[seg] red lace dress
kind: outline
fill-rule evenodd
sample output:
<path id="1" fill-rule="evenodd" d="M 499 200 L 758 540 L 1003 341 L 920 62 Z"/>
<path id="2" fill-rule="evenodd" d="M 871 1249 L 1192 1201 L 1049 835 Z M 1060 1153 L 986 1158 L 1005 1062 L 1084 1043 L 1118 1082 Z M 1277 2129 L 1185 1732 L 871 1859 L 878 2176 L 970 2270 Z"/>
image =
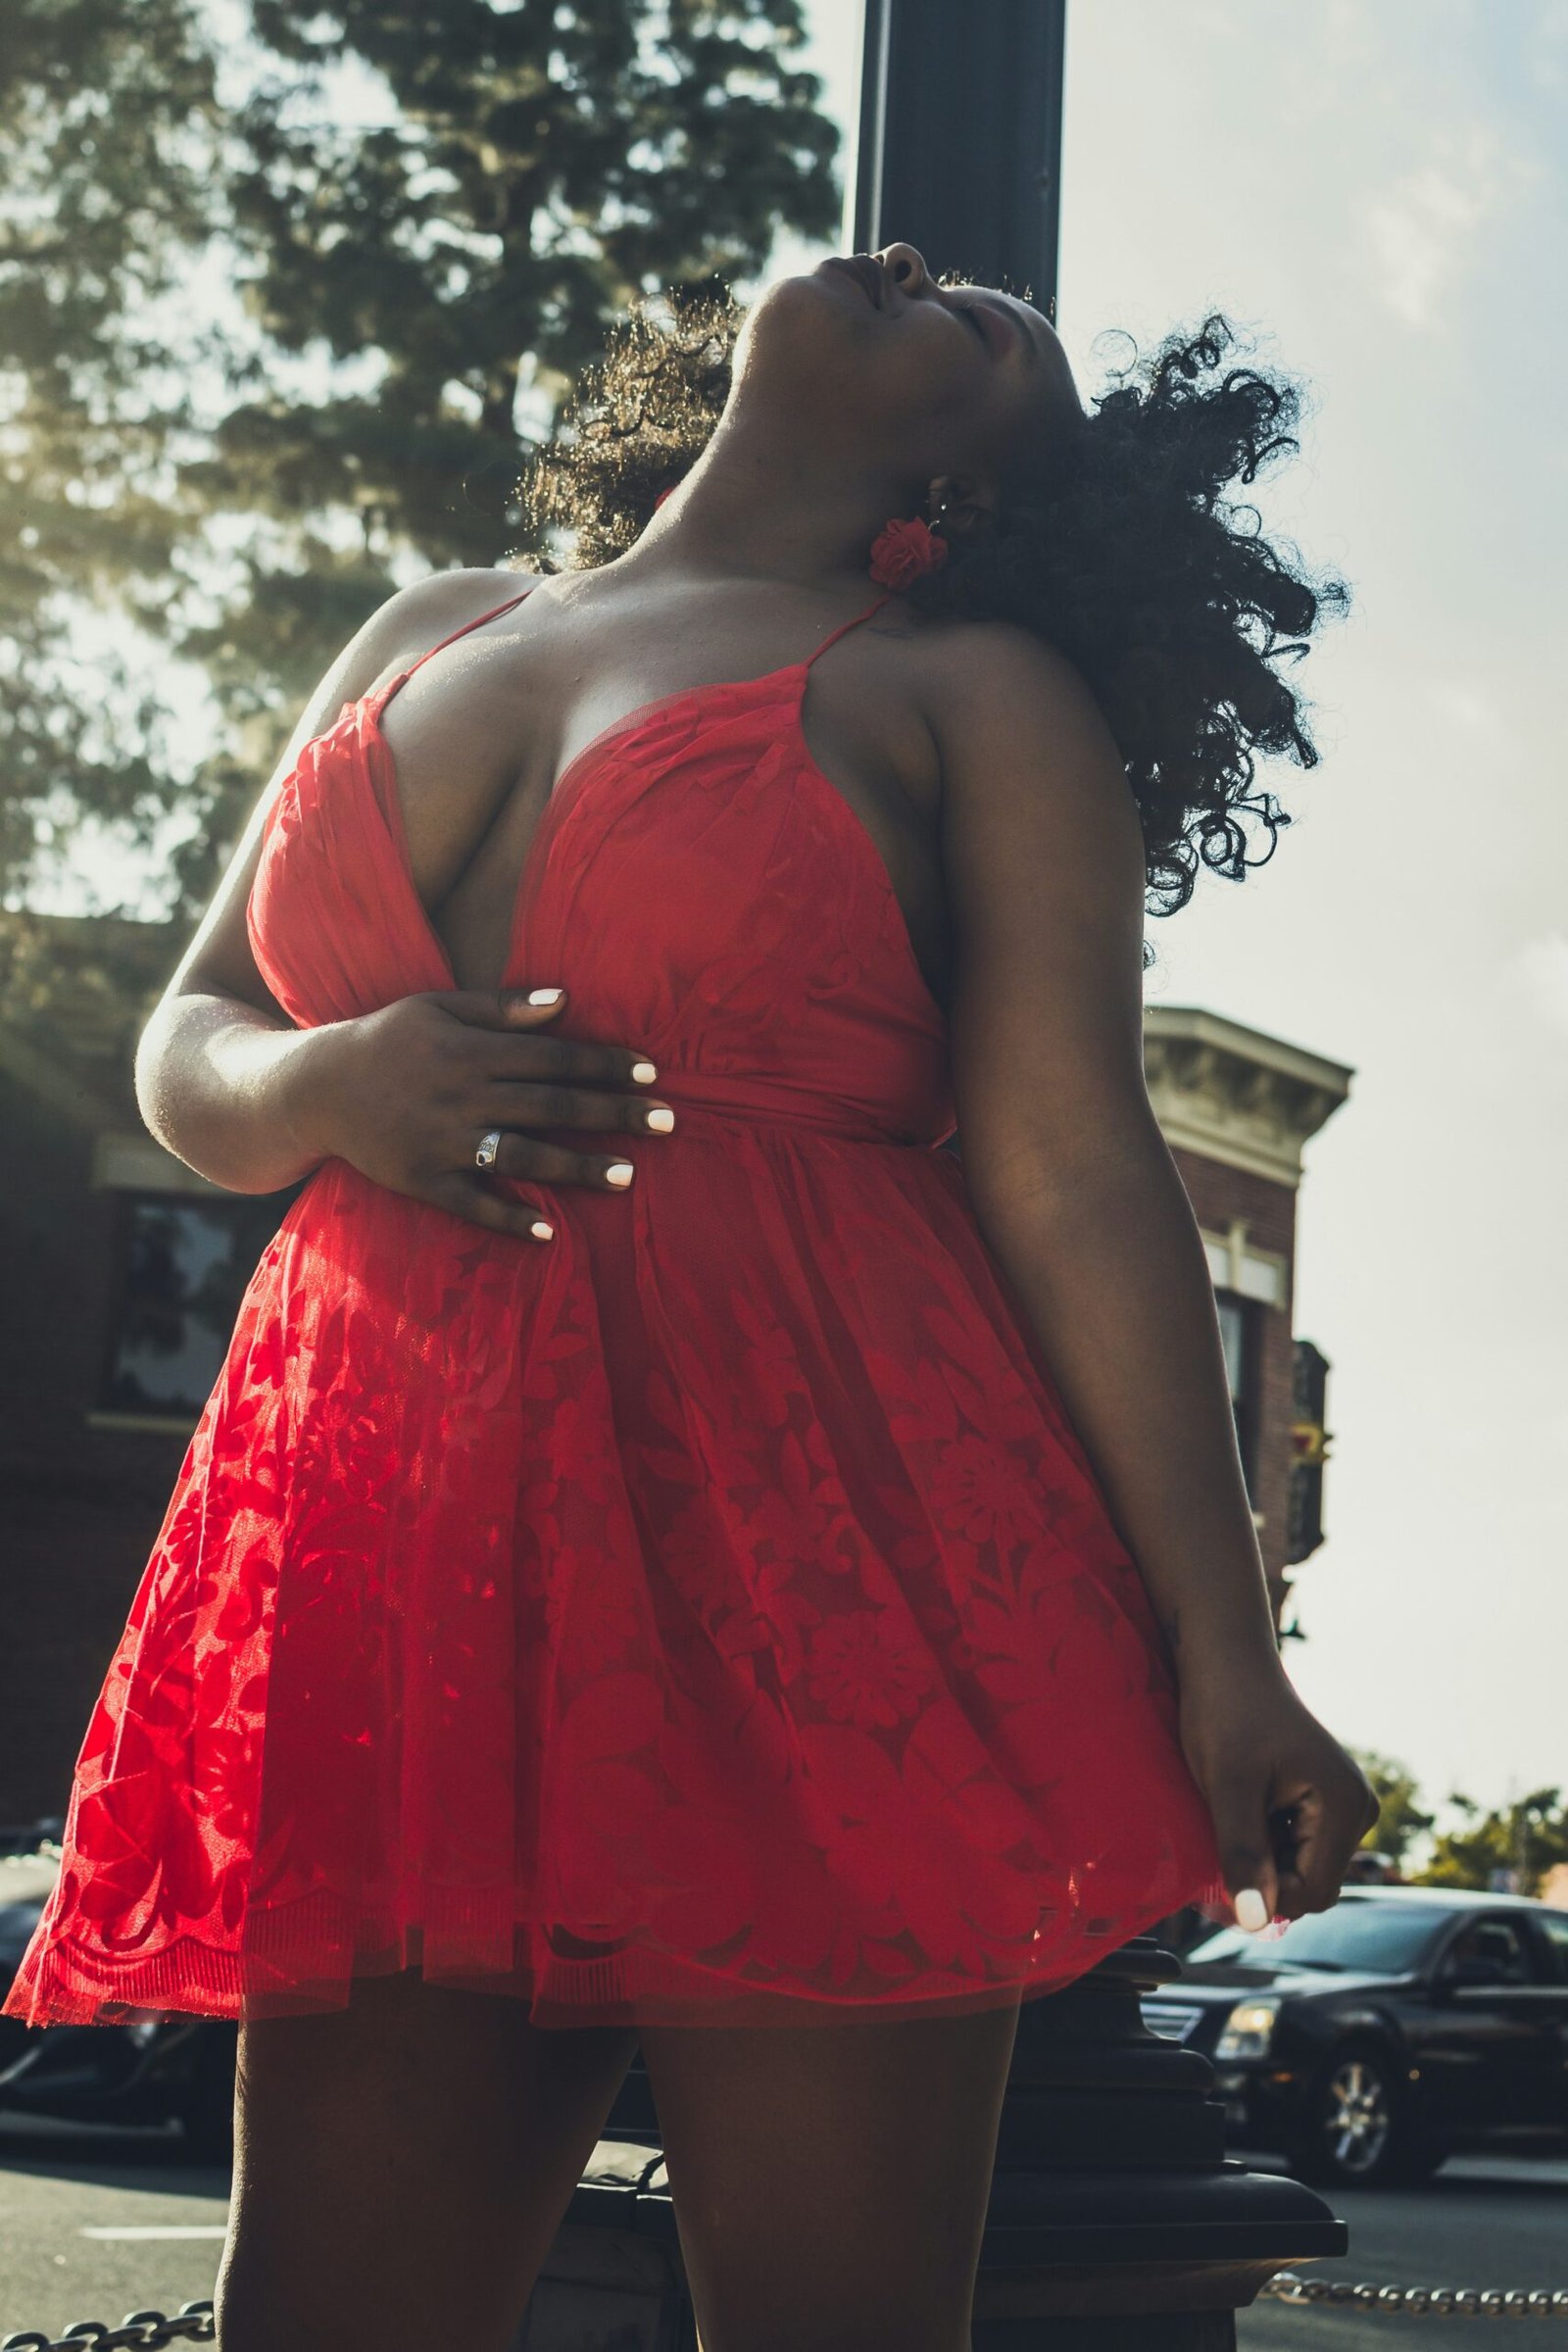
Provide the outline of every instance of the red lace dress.
<path id="1" fill-rule="evenodd" d="M 79 1754 L 59 1883 L 4 2007 L 35 2024 L 340 2008 L 355 1975 L 418 1966 L 429 1980 L 520 1996 L 536 2023 L 802 2023 L 979 2009 L 1058 1987 L 1184 1901 L 1220 1895 L 1210 1822 L 1180 1752 L 1164 1639 L 1017 1303 L 981 1236 L 955 1157 L 945 1029 L 871 838 L 806 748 L 807 661 L 760 678 L 678 693 L 630 714 L 569 765 L 545 810 L 519 882 L 508 977 L 570 988 L 562 1033 L 644 1048 L 678 1117 L 673 1135 L 623 1138 L 637 1174 L 628 1194 L 510 1183 L 553 1219 L 552 1244 L 495 1235 L 325 1160 L 291 1205 L 251 1280 Z M 297 1025 L 344 1019 L 456 980 L 414 887 L 381 711 L 408 672 L 353 704 L 304 751 L 270 810 L 248 916 L 258 965 Z"/>

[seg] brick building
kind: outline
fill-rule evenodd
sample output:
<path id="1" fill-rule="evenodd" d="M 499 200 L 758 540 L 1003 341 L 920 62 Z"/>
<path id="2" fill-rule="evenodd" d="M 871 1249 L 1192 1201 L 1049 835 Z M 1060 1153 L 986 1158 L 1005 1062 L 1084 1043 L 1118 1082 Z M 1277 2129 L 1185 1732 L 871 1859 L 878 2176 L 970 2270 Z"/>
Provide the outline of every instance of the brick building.
<path id="1" fill-rule="evenodd" d="M 1199 1007 L 1151 1006 L 1145 1015 L 1145 1069 L 1151 1100 L 1203 1234 L 1225 1343 L 1239 1441 L 1278 1623 L 1283 1626 L 1289 1568 L 1307 1556 L 1320 1539 L 1325 1360 L 1312 1343 L 1293 1336 L 1296 1217 L 1304 1147 L 1349 1093 L 1350 1068 Z"/>
<path id="2" fill-rule="evenodd" d="M 0 1830 L 59 1816 L 74 1751 L 224 1347 L 248 1273 L 294 1196 L 240 1197 L 215 1188 L 163 1151 L 142 1127 L 130 1083 L 134 1041 L 180 952 L 173 929 L 108 918 L 0 914 L 0 1287 L 6 1343 L 0 1349 L 0 1520 L 6 1639 L 0 1649 Z M 1293 1399 L 1293 1370 L 1304 1361 L 1291 1335 L 1292 1260 L 1302 1145 L 1346 1096 L 1349 1072 L 1320 1057 L 1200 1010 L 1158 1006 L 1148 1014 L 1148 1064 L 1152 1096 L 1205 1236 L 1226 1340 L 1242 1449 L 1275 1594 L 1283 1600 L 1286 1568 L 1312 1545 L 1314 1468 L 1292 1465 L 1315 1419 Z"/>

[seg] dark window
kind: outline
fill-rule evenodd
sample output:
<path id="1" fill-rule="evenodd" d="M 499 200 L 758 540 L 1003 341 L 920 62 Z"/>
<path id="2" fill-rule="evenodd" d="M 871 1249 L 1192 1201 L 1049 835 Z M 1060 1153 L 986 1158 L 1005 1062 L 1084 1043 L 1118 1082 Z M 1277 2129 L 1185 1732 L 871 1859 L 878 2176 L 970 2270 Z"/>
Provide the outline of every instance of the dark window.
<path id="1" fill-rule="evenodd" d="M 1257 1389 L 1258 1303 L 1228 1290 L 1216 1290 L 1215 1297 L 1239 1449 L 1249 1495 L 1255 1505 Z"/>
<path id="2" fill-rule="evenodd" d="M 1552 1950 L 1555 1959 L 1557 1979 L 1568 1984 L 1568 1910 L 1545 1908 L 1532 1915 Z"/>
<path id="3" fill-rule="evenodd" d="M 290 1200 L 275 1195 L 212 1199 L 178 1195 L 124 1193 L 119 1197 L 122 1222 L 118 1286 L 112 1306 L 102 1405 L 105 1409 L 173 1417 L 198 1416 L 221 1368 L 242 1296 L 263 1251 L 278 1228 Z"/>
<path id="4" fill-rule="evenodd" d="M 1358 1970 L 1396 1974 L 1417 1967 L 1427 1949 L 1451 1919 L 1451 1914 L 1439 1906 L 1354 1895 L 1323 1913 L 1307 1914 L 1292 1922 L 1279 1936 L 1254 1936 L 1235 1928 L 1224 1928 L 1186 1955 L 1193 1962 L 1219 1962 L 1265 1970 L 1281 1963 L 1328 1971 Z"/>
<path id="5" fill-rule="evenodd" d="M 1493 1968 L 1500 1982 L 1523 1984 L 1531 1983 L 1534 1973 L 1522 1931 L 1511 1922 L 1495 1919 L 1484 1919 L 1469 1926 L 1454 1940 L 1445 1957 L 1445 1970 L 1462 1971 L 1467 1962 L 1482 1962 Z"/>

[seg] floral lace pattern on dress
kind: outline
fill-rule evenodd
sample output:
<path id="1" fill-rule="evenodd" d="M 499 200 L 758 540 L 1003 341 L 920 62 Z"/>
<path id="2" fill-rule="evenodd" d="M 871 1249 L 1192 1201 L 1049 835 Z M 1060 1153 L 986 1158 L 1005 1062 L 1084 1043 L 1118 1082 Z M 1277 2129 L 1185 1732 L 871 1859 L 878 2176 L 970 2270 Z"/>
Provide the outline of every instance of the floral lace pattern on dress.
<path id="1" fill-rule="evenodd" d="M 571 991 L 564 1034 L 638 1042 L 656 1061 L 676 1133 L 625 1139 L 638 1172 L 627 1196 L 510 1183 L 557 1227 L 546 1248 L 488 1233 L 325 1161 L 294 1202 L 250 1283 L 81 1749 L 57 1887 L 5 2007 L 37 2023 L 341 2007 L 355 1975 L 416 1966 L 439 1982 L 517 1994 L 539 2024 L 811 2022 L 982 2008 L 1064 1985 L 1124 1938 L 1220 1885 L 1208 1817 L 1180 1753 L 1171 1668 L 1145 1592 L 942 1140 L 953 1131 L 946 1035 L 873 843 L 805 747 L 805 662 L 764 679 L 663 699 L 575 761 L 543 817 L 519 887 L 512 978 L 547 973 Z M 261 969 L 297 1024 L 345 1018 L 453 979 L 410 876 L 380 711 L 399 678 L 306 749 L 270 813 L 249 915 Z"/>

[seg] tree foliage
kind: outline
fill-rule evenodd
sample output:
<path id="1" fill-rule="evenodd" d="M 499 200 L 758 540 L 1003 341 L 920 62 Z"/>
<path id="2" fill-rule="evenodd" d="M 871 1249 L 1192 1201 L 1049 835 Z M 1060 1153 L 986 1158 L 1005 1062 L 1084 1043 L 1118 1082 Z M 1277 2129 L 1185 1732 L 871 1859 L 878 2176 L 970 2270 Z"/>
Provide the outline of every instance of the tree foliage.
<path id="1" fill-rule="evenodd" d="M 818 81 L 800 68 L 801 0 L 10 0 L 0 108 L 10 161 L 0 169 L 0 618 L 15 627 L 20 692 L 0 717 L 0 889 L 24 884 L 59 831 L 94 814 L 150 828 L 172 809 L 193 826 L 174 865 L 176 908 L 198 904 L 298 705 L 334 652 L 395 585 L 431 567 L 491 563 L 529 544 L 514 483 L 563 394 L 633 295 L 666 286 L 697 293 L 757 272 L 779 226 L 825 236 L 836 219 L 835 127 L 817 109 Z M 206 758 L 181 749 L 153 691 L 104 724 L 104 667 L 63 667 L 63 626 L 87 600 L 133 618 L 148 637 L 147 678 L 174 655 L 200 663 L 221 722 Z"/>
<path id="2" fill-rule="evenodd" d="M 212 59 L 182 0 L 9 0 L 0 51 L 0 888 L 15 882 L 84 812 L 144 830 L 168 792 L 156 743 L 157 709 L 141 683 L 96 656 L 90 684 L 76 665 L 74 633 L 85 602 L 154 599 L 173 561 L 181 522 L 160 471 L 189 414 L 165 306 L 184 257 L 207 233 L 215 107 Z M 187 359 L 195 339 L 182 328 L 177 341 Z"/>
<path id="3" fill-rule="evenodd" d="M 1446 1796 L 1444 1809 L 1452 1818 L 1439 1831 L 1439 1812 L 1424 1803 L 1416 1778 L 1404 1764 L 1376 1751 L 1355 1750 L 1356 1758 L 1380 1799 L 1383 1812 L 1363 1846 L 1393 1859 L 1407 1883 L 1489 1890 L 1499 1886 L 1538 1895 L 1550 1873 L 1568 1863 L 1568 1800 L 1559 1787 L 1547 1787 L 1492 1808 L 1457 1790 Z M 1409 1867 L 1424 1846 L 1420 1868 Z"/>
<path id="4" fill-rule="evenodd" d="M 1559 1787 L 1546 1787 L 1499 1807 L 1486 1808 L 1467 1796 L 1455 1793 L 1448 1801 L 1461 1817 L 1460 1825 L 1439 1835 L 1427 1867 L 1418 1874 L 1418 1884 L 1486 1889 L 1503 1884 L 1520 1893 L 1537 1894 L 1547 1874 L 1557 1865 L 1568 1863 L 1568 1805 Z"/>
<path id="5" fill-rule="evenodd" d="M 1417 1782 L 1407 1767 L 1376 1751 L 1355 1750 L 1355 1758 L 1371 1784 L 1382 1808 L 1379 1819 L 1362 1843 L 1369 1850 L 1383 1854 L 1401 1866 L 1408 1858 L 1411 1846 L 1432 1830 L 1436 1816 L 1420 1805 Z"/>

